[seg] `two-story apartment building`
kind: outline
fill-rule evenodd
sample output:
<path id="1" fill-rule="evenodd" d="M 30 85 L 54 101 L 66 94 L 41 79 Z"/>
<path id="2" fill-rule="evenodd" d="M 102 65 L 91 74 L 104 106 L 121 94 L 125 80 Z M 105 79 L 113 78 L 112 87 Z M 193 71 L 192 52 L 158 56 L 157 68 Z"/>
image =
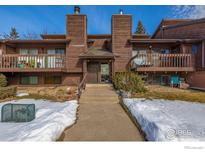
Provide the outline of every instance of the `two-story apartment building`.
<path id="1" fill-rule="evenodd" d="M 152 37 L 145 35 L 136 35 L 132 34 L 132 15 L 124 14 L 113 14 L 111 20 L 112 24 L 111 29 L 112 34 L 98 35 L 91 35 L 87 34 L 87 16 L 75 11 L 75 13 L 66 16 L 66 35 L 41 35 L 42 39 L 38 40 L 0 40 L 0 71 L 6 75 L 10 84 L 23 85 L 51 85 L 55 84 L 70 85 L 78 85 L 85 75 L 87 83 L 98 83 L 111 81 L 113 75 L 118 72 L 126 71 L 130 66 L 132 70 L 144 74 L 147 78 L 157 82 L 168 82 L 170 75 L 177 75 L 184 79 L 193 87 L 205 88 L 205 39 L 205 19 L 191 20 L 163 20 Z"/>

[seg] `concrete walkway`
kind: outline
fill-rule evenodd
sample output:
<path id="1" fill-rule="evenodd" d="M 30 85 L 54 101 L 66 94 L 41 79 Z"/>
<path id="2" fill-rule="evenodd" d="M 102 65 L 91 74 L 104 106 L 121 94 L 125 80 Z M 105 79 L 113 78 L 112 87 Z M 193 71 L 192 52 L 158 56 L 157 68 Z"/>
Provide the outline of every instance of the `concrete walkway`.
<path id="1" fill-rule="evenodd" d="M 118 97 L 113 89 L 111 85 L 105 84 L 91 84 L 86 86 L 86 89 L 83 93 L 80 100 L 80 104 L 78 114 L 78 118 L 77 123 L 70 128 L 66 129 L 61 137 L 61 140 L 66 141 L 140 141 L 144 140 L 137 128 L 130 119 L 122 108 L 119 103 Z"/>

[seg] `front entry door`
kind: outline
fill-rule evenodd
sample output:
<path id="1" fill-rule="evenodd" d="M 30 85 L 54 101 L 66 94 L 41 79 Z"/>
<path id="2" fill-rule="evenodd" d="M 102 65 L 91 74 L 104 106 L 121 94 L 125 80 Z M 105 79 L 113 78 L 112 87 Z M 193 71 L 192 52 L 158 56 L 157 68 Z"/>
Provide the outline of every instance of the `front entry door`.
<path id="1" fill-rule="evenodd" d="M 93 63 L 88 63 L 87 66 L 87 73 L 88 71 L 87 78 L 87 82 L 90 83 L 98 83 L 98 81 L 99 75 L 98 77 L 100 69 L 99 68 L 99 63 L 97 63 L 91 62 Z"/>

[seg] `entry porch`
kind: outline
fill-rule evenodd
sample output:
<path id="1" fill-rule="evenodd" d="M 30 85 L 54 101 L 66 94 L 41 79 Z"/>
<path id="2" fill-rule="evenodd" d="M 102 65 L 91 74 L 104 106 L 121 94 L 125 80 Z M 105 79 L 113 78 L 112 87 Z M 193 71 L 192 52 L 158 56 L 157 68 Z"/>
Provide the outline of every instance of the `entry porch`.
<path id="1" fill-rule="evenodd" d="M 91 48 L 93 49 L 89 49 L 89 51 L 80 55 L 80 57 L 83 62 L 83 74 L 84 78 L 86 75 L 86 83 L 107 83 L 111 82 L 112 78 L 114 74 L 114 57 L 113 53 L 107 50 L 101 49 Z"/>

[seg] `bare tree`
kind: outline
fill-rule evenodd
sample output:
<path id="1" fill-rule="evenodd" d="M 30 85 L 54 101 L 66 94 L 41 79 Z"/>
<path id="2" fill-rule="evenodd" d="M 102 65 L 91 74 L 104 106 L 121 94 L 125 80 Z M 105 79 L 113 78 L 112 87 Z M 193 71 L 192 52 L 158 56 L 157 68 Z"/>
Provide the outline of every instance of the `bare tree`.
<path id="1" fill-rule="evenodd" d="M 42 31 L 42 34 L 47 35 L 48 34 L 48 30 L 47 27 L 44 27 Z"/>
<path id="2" fill-rule="evenodd" d="M 0 39 L 3 39 L 3 34 L 0 34 Z"/>
<path id="3" fill-rule="evenodd" d="M 28 31 L 28 32 L 23 34 L 23 38 L 27 40 L 34 40 L 39 39 L 39 34 L 36 34 L 38 33 Z"/>

